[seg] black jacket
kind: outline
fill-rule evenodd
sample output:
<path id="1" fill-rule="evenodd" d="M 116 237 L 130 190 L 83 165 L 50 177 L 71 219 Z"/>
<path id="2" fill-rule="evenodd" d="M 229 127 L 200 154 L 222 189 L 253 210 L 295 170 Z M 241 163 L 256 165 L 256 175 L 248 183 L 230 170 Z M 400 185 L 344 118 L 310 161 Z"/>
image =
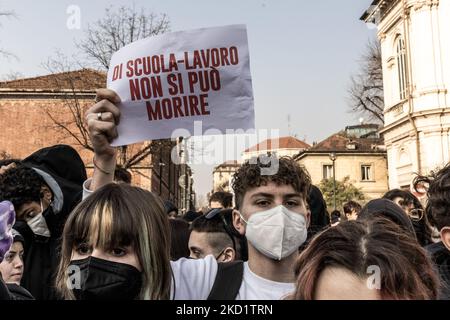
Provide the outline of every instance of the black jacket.
<path id="1" fill-rule="evenodd" d="M 1 276 L 0 274 L 0 301 L 5 300 L 11 300 L 11 296 L 8 289 Z"/>
<path id="2" fill-rule="evenodd" d="M 44 214 L 45 219 L 51 234 L 50 238 L 37 238 L 25 222 L 17 221 L 15 227 L 25 238 L 24 274 L 21 284 L 26 289 L 37 299 L 53 300 L 58 298 L 55 289 L 55 279 L 59 258 L 62 230 L 68 215 L 81 199 L 82 195 L 82 184 L 87 179 L 84 165 L 78 153 L 71 147 L 64 145 L 57 145 L 39 150 L 23 160 L 23 164 L 36 170 L 43 178 L 52 191 L 53 195 L 51 206 Z"/>
<path id="3" fill-rule="evenodd" d="M 7 283 L 6 285 L 8 289 L 12 300 L 34 300 L 34 298 L 29 291 L 28 291 L 24 288 L 16 284 L 11 283 Z"/>
<path id="4" fill-rule="evenodd" d="M 440 277 L 441 286 L 440 291 L 438 298 L 440 300 L 450 300 L 450 251 L 446 248 L 442 242 L 438 242 L 430 245 L 426 247 L 426 249 L 430 255 L 435 265 Z"/>

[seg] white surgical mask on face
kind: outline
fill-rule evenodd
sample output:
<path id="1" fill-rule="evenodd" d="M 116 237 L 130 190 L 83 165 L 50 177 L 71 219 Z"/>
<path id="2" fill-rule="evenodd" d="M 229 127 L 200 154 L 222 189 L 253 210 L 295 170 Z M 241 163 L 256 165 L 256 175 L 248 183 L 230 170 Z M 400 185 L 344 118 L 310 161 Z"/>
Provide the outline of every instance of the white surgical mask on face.
<path id="1" fill-rule="evenodd" d="M 40 204 L 41 206 L 41 212 L 26 222 L 35 235 L 37 235 L 49 238 L 51 235 L 44 216 L 43 215 L 44 209 L 43 211 L 42 200 Z"/>
<path id="2" fill-rule="evenodd" d="M 307 235 L 307 225 L 305 215 L 291 211 L 282 205 L 276 207 L 262 212 L 255 213 L 246 221 L 241 214 L 241 218 L 247 223 L 245 235 L 249 242 L 259 251 L 266 256 L 275 260 L 280 260 L 292 254 L 306 241 Z"/>

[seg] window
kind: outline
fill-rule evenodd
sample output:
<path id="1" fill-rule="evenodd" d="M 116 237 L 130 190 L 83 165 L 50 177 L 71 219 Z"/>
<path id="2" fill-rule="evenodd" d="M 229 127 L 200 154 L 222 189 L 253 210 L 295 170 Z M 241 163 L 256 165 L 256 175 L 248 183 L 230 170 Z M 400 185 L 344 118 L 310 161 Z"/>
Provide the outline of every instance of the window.
<path id="1" fill-rule="evenodd" d="M 400 36 L 399 36 L 396 42 L 396 46 L 397 54 L 396 59 L 397 63 L 398 75 L 399 87 L 399 91 L 400 99 L 402 100 L 406 98 L 407 86 L 407 75 L 406 54 L 405 43 L 402 37 Z"/>
<path id="2" fill-rule="evenodd" d="M 362 165 L 361 168 L 361 180 L 364 181 L 371 181 L 372 179 L 372 166 L 370 165 Z"/>
<path id="3" fill-rule="evenodd" d="M 331 165 L 323 165 L 323 179 L 331 179 L 333 176 L 333 166 Z"/>

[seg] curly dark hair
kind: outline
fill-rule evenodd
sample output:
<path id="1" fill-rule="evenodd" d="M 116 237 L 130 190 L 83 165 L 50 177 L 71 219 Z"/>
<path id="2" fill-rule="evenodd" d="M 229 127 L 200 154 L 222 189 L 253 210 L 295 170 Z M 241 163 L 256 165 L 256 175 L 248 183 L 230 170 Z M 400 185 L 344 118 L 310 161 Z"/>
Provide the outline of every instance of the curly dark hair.
<path id="1" fill-rule="evenodd" d="M 446 226 L 450 226 L 450 163 L 437 172 L 433 172 L 428 176 L 417 176 L 414 180 L 413 184 L 416 191 L 419 184 L 428 184 L 428 191 L 427 189 L 428 200 L 425 211 L 428 217 L 430 222 L 440 230 Z"/>
<path id="2" fill-rule="evenodd" d="M 19 164 L 17 167 L 7 170 L 4 174 L 0 175 L 0 200 L 7 200 L 11 201 L 16 209 L 17 210 L 24 204 L 35 201 L 39 202 L 41 198 L 41 187 L 46 184 L 42 177 L 34 170 Z"/>
<path id="3" fill-rule="evenodd" d="M 360 212 L 362 208 L 360 204 L 354 201 L 349 201 L 343 205 L 343 210 L 345 214 L 351 214 L 354 209 L 358 214 Z"/>
<path id="4" fill-rule="evenodd" d="M 310 191 L 311 185 L 311 179 L 306 170 L 302 169 L 298 163 L 290 157 L 282 157 L 278 159 L 278 171 L 272 175 L 261 175 L 261 169 L 270 166 L 260 162 L 260 158 L 256 161 L 247 161 L 238 169 L 234 175 L 234 180 L 232 186 L 235 194 L 236 208 L 240 209 L 246 192 L 251 189 L 254 188 L 267 185 L 269 182 L 273 182 L 278 185 L 290 185 L 298 192 L 306 198 Z"/>

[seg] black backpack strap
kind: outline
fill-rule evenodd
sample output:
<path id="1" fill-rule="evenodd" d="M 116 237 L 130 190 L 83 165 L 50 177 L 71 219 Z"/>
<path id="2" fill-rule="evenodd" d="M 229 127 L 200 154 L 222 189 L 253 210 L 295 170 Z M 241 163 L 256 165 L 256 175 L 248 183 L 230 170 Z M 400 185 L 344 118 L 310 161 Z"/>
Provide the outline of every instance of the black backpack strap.
<path id="1" fill-rule="evenodd" d="M 243 272 L 244 268 L 243 261 L 235 261 L 231 262 L 223 263 L 218 263 L 218 268 L 216 277 L 211 291 L 207 299 L 208 300 L 235 300 L 241 286 L 243 278 Z"/>

